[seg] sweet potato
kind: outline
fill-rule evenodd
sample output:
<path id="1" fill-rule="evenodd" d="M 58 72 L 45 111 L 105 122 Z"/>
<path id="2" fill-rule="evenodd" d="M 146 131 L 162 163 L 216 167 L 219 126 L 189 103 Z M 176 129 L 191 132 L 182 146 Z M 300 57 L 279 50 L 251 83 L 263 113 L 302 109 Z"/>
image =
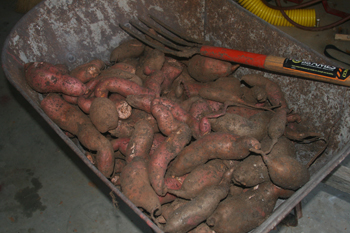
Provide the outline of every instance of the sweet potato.
<path id="1" fill-rule="evenodd" d="M 219 204 L 217 208 L 212 215 L 208 218 L 206 222 L 211 228 L 213 230 L 218 233 L 237 233 L 248 232 L 261 224 L 272 212 L 279 195 L 275 190 L 275 186 L 270 182 L 266 182 L 248 190 L 237 196 L 229 196 Z"/>
<path id="2" fill-rule="evenodd" d="M 153 95 L 149 95 L 145 94 L 143 95 L 129 95 L 126 97 L 126 101 L 133 107 L 144 111 L 148 113 L 151 113 L 151 106 L 152 102 L 156 97 Z"/>
<path id="3" fill-rule="evenodd" d="M 246 106 L 255 109 L 259 109 L 271 111 L 273 111 L 266 107 L 261 107 L 257 105 L 251 104 L 245 101 L 240 97 L 235 95 L 229 91 L 225 91 L 220 88 L 209 87 L 207 88 L 202 88 L 199 92 L 199 96 L 203 97 L 202 98 L 214 101 L 220 102 L 225 104 L 224 111 L 225 109 L 225 112 L 227 107 L 232 105 L 237 106 Z"/>
<path id="4" fill-rule="evenodd" d="M 249 118 L 254 115 L 261 112 L 266 111 L 264 110 L 258 109 L 254 109 L 242 106 L 230 106 L 226 109 L 226 113 L 230 113 L 239 115 L 246 118 Z"/>
<path id="5" fill-rule="evenodd" d="M 181 74 L 183 70 L 183 66 L 175 59 L 167 57 L 166 56 L 162 69 L 163 74 L 164 72 L 165 78 L 162 84 L 161 85 L 162 94 L 166 93 L 170 90 L 169 89 L 176 78 Z"/>
<path id="6" fill-rule="evenodd" d="M 113 78 L 106 78 L 100 81 L 98 85 L 96 86 L 95 91 L 95 96 L 98 97 L 107 97 L 109 92 L 115 92 L 125 97 L 129 95 L 142 94 L 154 95 L 154 93 L 148 89 L 141 86 L 134 82 L 121 78 L 115 77 L 111 77 Z"/>
<path id="7" fill-rule="evenodd" d="M 136 39 L 130 39 L 132 40 L 128 40 L 122 43 L 112 50 L 110 57 L 110 61 L 113 62 L 120 62 L 128 58 L 135 58 L 140 56 L 143 52 L 145 47 L 144 43 L 143 43 Z"/>
<path id="8" fill-rule="evenodd" d="M 227 132 L 235 134 L 241 136 L 250 136 L 260 141 L 267 135 L 267 127 L 273 114 L 270 112 L 264 111 L 266 112 L 260 112 L 254 115 L 248 119 L 235 114 L 226 113 L 225 115 L 215 119 L 208 119 L 214 132 Z"/>
<path id="9" fill-rule="evenodd" d="M 232 174 L 234 169 L 232 168 L 225 172 L 221 181 L 218 185 L 211 186 L 207 188 L 201 192 L 194 198 L 190 201 L 178 208 L 172 213 L 168 217 L 164 230 L 166 232 L 186 232 L 192 229 L 197 226 L 204 221 L 213 213 L 220 201 L 226 197 L 229 191 L 230 183 Z"/>
<path id="10" fill-rule="evenodd" d="M 141 86 L 143 85 L 143 81 L 135 74 L 128 71 L 123 70 L 119 68 L 109 68 L 107 69 L 102 71 L 98 77 L 99 80 L 102 81 L 104 79 L 116 77 L 125 79 L 133 82 Z"/>
<path id="11" fill-rule="evenodd" d="M 200 82 L 208 82 L 213 81 L 221 77 L 225 77 L 229 75 L 235 70 L 238 68 L 238 65 L 232 65 L 231 63 L 224 61 L 199 55 L 195 55 L 189 60 L 188 69 L 189 74 L 195 79 Z"/>
<path id="12" fill-rule="evenodd" d="M 115 105 L 112 101 L 107 98 L 96 98 L 92 101 L 90 109 L 90 118 L 92 122 L 98 130 L 102 133 L 104 133 L 110 130 L 115 129 L 118 125 L 119 116 L 118 118 L 118 112 Z"/>
<path id="13" fill-rule="evenodd" d="M 284 133 L 287 122 L 287 111 L 289 111 L 285 108 L 281 108 L 277 109 L 271 119 L 267 127 L 267 132 L 269 136 L 272 140 L 270 148 L 265 152 L 266 154 L 270 153 L 270 152 L 279 139 Z"/>
<path id="14" fill-rule="evenodd" d="M 189 233 L 213 233 L 213 232 L 210 228 L 206 223 L 202 223 L 200 224 L 196 227 L 188 232 Z"/>
<path id="15" fill-rule="evenodd" d="M 129 162 L 135 158 L 139 157 L 146 161 L 147 161 L 149 157 L 149 153 L 153 142 L 153 137 L 154 133 L 152 127 L 147 120 L 139 120 L 136 124 L 134 130 L 127 147 L 126 152 L 126 161 Z"/>
<path id="16" fill-rule="evenodd" d="M 91 105 L 93 101 L 96 97 L 85 97 L 85 95 L 83 95 L 78 97 L 77 104 L 82 111 L 87 114 L 91 113 L 90 112 Z"/>
<path id="17" fill-rule="evenodd" d="M 267 97 L 270 102 L 272 106 L 279 106 L 280 104 L 280 108 L 288 108 L 288 105 L 283 93 L 277 83 L 274 82 L 266 78 L 261 75 L 254 74 L 250 74 L 248 75 L 244 75 L 241 79 L 242 81 L 246 83 L 250 86 L 259 86 L 265 89 L 267 96 Z"/>
<path id="18" fill-rule="evenodd" d="M 183 205 L 189 202 L 190 201 L 180 198 L 176 198 L 172 203 L 168 204 L 162 206 L 162 216 L 167 220 L 169 218 L 170 214 L 174 212 L 177 209 Z"/>
<path id="19" fill-rule="evenodd" d="M 322 138 L 322 134 L 315 132 L 310 131 L 304 124 L 289 123 L 286 127 L 284 132 L 284 136 L 285 136 L 289 139 L 298 142 L 302 142 L 306 140 L 316 140 Z"/>
<path id="20" fill-rule="evenodd" d="M 109 140 L 104 137 L 94 126 L 88 117 L 77 107 L 69 104 L 62 99 L 58 94 L 50 93 L 45 97 L 41 103 L 41 107 L 48 116 L 50 118 L 61 128 L 77 136 L 77 137 L 81 144 L 90 150 L 97 151 L 96 158 L 96 167 L 100 170 L 102 174 L 108 177 L 112 174 L 114 165 L 114 158 L 113 149 L 111 144 Z"/>
<path id="21" fill-rule="evenodd" d="M 197 120 L 187 112 L 182 109 L 180 105 L 168 99 L 163 98 L 159 98 L 159 102 L 170 110 L 175 119 L 179 121 L 187 124 L 191 129 L 193 137 L 197 139 L 209 133 L 210 133 L 211 129 L 208 119 L 204 117 L 199 121 Z"/>
<path id="22" fill-rule="evenodd" d="M 167 189 L 164 184 L 164 178 L 169 162 L 175 158 L 180 152 L 189 142 L 191 138 L 191 131 L 187 125 L 183 123 L 180 123 L 178 128 L 171 133 L 168 137 L 154 152 L 149 161 L 148 170 L 150 182 L 152 186 L 158 195 L 163 196 L 167 193 Z"/>
<path id="23" fill-rule="evenodd" d="M 97 77 L 100 73 L 102 68 L 106 67 L 105 66 L 104 62 L 101 60 L 93 60 L 93 61 L 86 63 L 85 63 L 74 68 L 70 73 L 70 75 L 80 80 L 81 82 L 86 83 L 92 79 Z"/>
<path id="24" fill-rule="evenodd" d="M 232 179 L 235 184 L 244 186 L 245 187 L 252 187 L 264 182 L 269 181 L 270 181 L 268 170 L 265 164 L 260 156 L 258 156 L 250 155 L 241 162 L 239 164 L 236 168 L 233 174 L 233 179 Z"/>
<path id="25" fill-rule="evenodd" d="M 275 184 L 284 189 L 297 190 L 302 186 L 309 180 L 310 176 L 309 172 L 306 166 L 299 162 L 296 158 L 295 154 L 295 150 L 291 142 L 288 139 L 281 137 L 272 149 L 268 155 L 261 151 L 260 154 L 262 156 L 263 160 L 267 167 L 271 181 Z M 264 141 L 264 149 L 266 147 Z M 259 153 L 259 151 L 256 152 Z"/>
<path id="26" fill-rule="evenodd" d="M 121 172 L 125 166 L 126 164 L 125 160 L 118 158 L 116 158 L 115 161 L 114 169 L 114 173 L 121 173 Z"/>
<path id="27" fill-rule="evenodd" d="M 131 114 L 130 117 L 124 120 L 122 119 L 118 121 L 118 125 L 116 128 L 109 131 L 110 134 L 115 137 L 120 137 L 124 138 L 131 137 L 132 134 L 134 130 L 134 127 L 137 121 L 142 120 L 140 119 L 147 120 L 152 126 L 152 128 L 155 133 L 160 131 L 159 130 L 158 125 L 156 120 L 152 115 L 147 113 L 144 111 L 136 109 L 133 109 Z"/>
<path id="28" fill-rule="evenodd" d="M 161 70 L 165 61 L 165 54 L 159 50 L 155 49 L 153 49 L 147 54 L 142 64 L 143 72 L 145 75 L 149 75 L 156 71 L 157 71 Z"/>
<path id="29" fill-rule="evenodd" d="M 162 71 L 158 70 L 151 73 L 144 81 L 144 87 L 147 88 L 153 92 L 151 93 L 154 93 L 156 97 L 160 97 L 161 89 L 161 85 L 163 82 L 165 78 L 165 74 Z"/>
<path id="30" fill-rule="evenodd" d="M 125 119 L 129 118 L 132 112 L 132 107 L 126 102 L 125 97 L 122 96 L 116 93 L 114 93 L 109 96 L 109 98 L 112 102 L 113 101 L 116 107 L 118 114 L 119 119 Z"/>
<path id="31" fill-rule="evenodd" d="M 197 196 L 201 191 L 210 186 L 219 184 L 225 171 L 227 170 L 227 167 L 223 161 L 219 159 L 215 159 L 197 167 L 192 171 L 188 174 L 182 185 L 180 189 L 173 190 L 168 188 L 168 192 L 173 194 L 179 197 L 187 199 L 191 199 Z"/>
<path id="32" fill-rule="evenodd" d="M 167 189 L 173 189 L 175 190 L 180 189 L 184 181 L 187 176 L 186 174 L 185 176 L 179 177 L 174 178 L 170 177 L 164 179 L 164 183 Z M 159 200 L 162 205 L 165 203 L 171 202 L 175 200 L 177 198 L 176 196 L 169 193 L 168 193 L 164 196 L 158 196 Z"/>
<path id="33" fill-rule="evenodd" d="M 181 176 L 190 172 L 195 168 L 200 165 L 206 163 L 208 160 L 217 158 L 224 159 L 234 159 L 238 160 L 246 157 L 250 154 L 249 149 L 252 148 L 260 148 L 260 143 L 256 139 L 249 137 L 241 137 L 228 133 L 224 133 L 218 132 L 206 135 L 199 139 L 193 142 L 185 148 L 181 152 L 175 159 L 171 164 L 167 172 L 167 175 L 172 176 Z"/>
<path id="34" fill-rule="evenodd" d="M 78 102 L 78 98 L 80 97 L 74 96 L 73 96 L 62 94 L 62 98 L 67 102 L 71 104 L 75 104 L 75 106 Z"/>
<path id="35" fill-rule="evenodd" d="M 242 87 L 242 91 L 243 93 L 242 98 L 245 102 L 253 104 L 265 102 L 267 101 L 267 95 L 266 91 L 263 87 L 259 86 L 254 86 L 251 88 L 249 88 L 245 86 Z"/>
<path id="36" fill-rule="evenodd" d="M 38 92 L 43 93 L 49 93 L 51 92 L 60 93 L 72 96 L 79 96 L 84 94 L 87 90 L 85 85 L 81 81 L 76 78 L 66 74 L 62 73 L 60 69 L 53 65 L 49 63 L 45 62 L 33 62 L 24 64 L 25 77 L 27 82 L 31 88 Z"/>
<path id="37" fill-rule="evenodd" d="M 111 143 L 114 151 L 118 151 L 117 150 L 123 154 L 123 155 L 127 155 L 127 148 L 130 141 L 130 138 L 119 138 L 111 140 Z"/>
<path id="38" fill-rule="evenodd" d="M 152 156 L 154 152 L 159 146 L 160 145 L 165 141 L 167 137 L 163 136 L 164 135 L 160 133 L 156 133 L 155 132 L 154 137 L 151 149 L 150 150 L 149 155 Z"/>
<path id="39" fill-rule="evenodd" d="M 120 70 L 134 74 L 135 74 L 136 70 L 136 66 L 129 63 L 124 62 L 120 62 L 115 64 L 114 65 L 109 67 L 108 69 L 116 69 Z"/>
<path id="40" fill-rule="evenodd" d="M 152 188 L 149 182 L 148 174 L 147 169 L 147 162 L 138 156 L 125 166 L 120 176 L 122 192 L 127 198 L 137 206 L 142 208 L 150 214 L 152 218 L 156 215 L 161 215 L 161 206 L 157 196 L 155 192 Z"/>

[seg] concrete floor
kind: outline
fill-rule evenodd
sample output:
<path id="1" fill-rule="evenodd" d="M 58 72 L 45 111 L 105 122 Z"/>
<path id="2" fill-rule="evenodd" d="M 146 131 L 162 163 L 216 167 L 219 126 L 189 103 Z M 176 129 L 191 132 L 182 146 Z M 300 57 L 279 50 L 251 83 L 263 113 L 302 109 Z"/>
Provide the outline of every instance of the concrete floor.
<path id="1" fill-rule="evenodd" d="M 124 204 L 120 200 L 118 209 L 114 207 L 109 194 L 110 190 L 98 179 L 74 153 L 55 133 L 50 127 L 16 90 L 9 83 L 1 70 L 0 75 L 0 139 L 0 232 L 32 233 L 45 232 L 81 232 L 85 233 L 100 232 L 108 233 L 113 232 L 152 232 L 146 224 Z M 300 218 L 298 227 L 289 227 L 279 226 L 272 232 L 350 232 L 350 195 L 335 189 L 321 182 L 303 201 L 303 218 Z M 281 28 L 281 29 L 322 54 L 325 44 L 332 43 L 342 49 L 350 49 L 350 42 L 344 42 L 334 41 L 334 30 L 323 32 L 305 32 L 295 28 Z M 23 15 L 13 12 L 14 4 L 8 1 L 1 1 L 0 12 L 0 42 L 2 46 L 5 39 L 11 29 Z M 350 32 L 350 21 L 343 25 L 343 28 L 349 28 L 348 35 Z M 343 164 L 349 167 L 350 157 Z"/>

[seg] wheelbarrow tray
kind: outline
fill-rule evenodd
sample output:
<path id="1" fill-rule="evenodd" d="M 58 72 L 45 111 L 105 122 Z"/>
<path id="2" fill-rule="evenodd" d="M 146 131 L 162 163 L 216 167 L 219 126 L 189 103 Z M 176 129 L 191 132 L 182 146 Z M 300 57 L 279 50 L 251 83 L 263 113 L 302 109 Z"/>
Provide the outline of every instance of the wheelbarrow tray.
<path id="1" fill-rule="evenodd" d="M 163 232 L 132 203 L 107 179 L 89 162 L 79 144 L 68 138 L 58 126 L 50 120 L 40 107 L 41 95 L 31 89 L 27 84 L 24 77 L 23 64 L 36 61 L 44 61 L 56 64 L 61 63 L 65 64 L 71 69 L 76 66 L 97 58 L 108 62 L 111 50 L 131 37 L 119 28 L 119 24 L 127 24 L 130 19 L 134 19 L 139 16 L 145 17 L 149 14 L 153 14 L 174 28 L 182 31 L 195 38 L 200 38 L 212 41 L 217 46 L 231 48 L 251 52 L 297 59 L 303 59 L 323 64 L 334 65 L 328 59 L 247 11 L 235 2 L 228 0 L 202 0 L 180 1 L 154 0 L 127 0 L 123 1 L 107 0 L 96 1 L 76 0 L 47 0 L 42 2 L 29 12 L 18 22 L 9 35 L 4 45 L 2 53 L 2 64 L 5 74 L 9 81 L 29 102 L 56 132 L 102 181 L 123 200 L 156 232 Z M 350 153 L 349 137 L 350 111 L 349 97 L 347 99 L 348 88 L 331 84 L 324 83 L 268 72 L 250 67 L 243 66 L 235 72 L 235 76 L 239 78 L 243 75 L 251 73 L 262 74 L 280 85 L 291 109 L 300 114 L 304 121 L 310 122 L 310 130 L 323 133 L 327 136 L 333 126 L 333 133 L 326 151 L 310 168 L 311 180 L 280 205 L 264 223 L 254 230 L 254 232 L 269 232 L 320 182 Z M 310 145 L 296 145 L 299 161 L 306 164 L 319 148 L 320 144 L 314 143 Z"/>

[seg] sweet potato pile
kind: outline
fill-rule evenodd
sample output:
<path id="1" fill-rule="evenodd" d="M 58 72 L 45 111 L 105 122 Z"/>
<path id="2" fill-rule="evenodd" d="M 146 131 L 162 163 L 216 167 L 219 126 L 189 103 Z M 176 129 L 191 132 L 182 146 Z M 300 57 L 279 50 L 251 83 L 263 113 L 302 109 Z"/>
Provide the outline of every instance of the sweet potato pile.
<path id="1" fill-rule="evenodd" d="M 279 86 L 268 78 L 253 74 L 244 76 L 239 79 L 233 74 L 238 65 L 197 55 L 187 60 L 177 60 L 134 39 L 123 43 L 113 50 L 108 62 L 96 59 L 77 67 L 70 71 L 62 64 L 55 65 L 45 62 L 31 62 L 24 65 L 25 77 L 29 86 L 44 96 L 41 105 L 44 112 L 63 130 L 71 137 L 77 137 L 86 151 L 86 155 L 92 163 L 138 207 L 144 211 L 160 228 L 167 232 L 247 232 L 261 224 L 271 213 L 278 198 L 287 198 L 309 180 L 308 168 L 297 160 L 294 144 L 301 134 L 320 136 L 320 134 L 295 131 L 297 125 L 302 123 L 301 117 L 290 110 Z"/>

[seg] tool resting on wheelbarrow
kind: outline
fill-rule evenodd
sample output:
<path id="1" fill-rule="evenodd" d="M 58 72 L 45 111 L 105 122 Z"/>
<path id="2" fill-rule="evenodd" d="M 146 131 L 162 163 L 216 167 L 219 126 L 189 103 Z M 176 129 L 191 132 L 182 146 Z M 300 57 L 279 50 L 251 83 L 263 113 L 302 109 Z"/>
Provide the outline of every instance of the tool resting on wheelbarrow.
<path id="1" fill-rule="evenodd" d="M 283 74 L 292 75 L 320 81 L 330 83 L 346 86 L 350 86 L 350 70 L 337 67 L 330 65 L 325 65 L 312 62 L 297 60 L 274 56 L 254 53 L 207 45 L 206 41 L 197 40 L 189 37 L 171 28 L 155 17 L 151 15 L 149 17 L 154 21 L 173 34 L 173 36 L 165 32 L 158 27 L 146 20 L 141 18 L 137 19 L 163 37 L 149 33 L 149 30 L 142 27 L 136 20 L 129 20 L 130 24 L 143 33 L 160 42 L 163 46 L 145 39 L 144 37 L 139 34 L 134 32 L 124 25 L 119 26 L 128 33 L 146 44 L 163 52 L 169 54 L 179 57 L 189 58 L 196 54 L 214 58 L 260 68 Z"/>

